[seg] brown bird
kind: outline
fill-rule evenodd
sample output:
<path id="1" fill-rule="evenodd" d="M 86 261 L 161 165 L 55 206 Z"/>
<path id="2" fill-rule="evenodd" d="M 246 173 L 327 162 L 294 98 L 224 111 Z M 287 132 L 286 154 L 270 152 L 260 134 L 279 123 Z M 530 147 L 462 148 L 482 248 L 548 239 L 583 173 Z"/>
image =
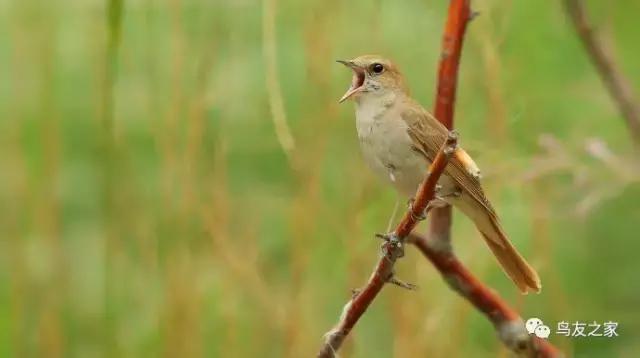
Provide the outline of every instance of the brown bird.
<path id="1" fill-rule="evenodd" d="M 356 127 L 364 159 L 372 170 L 384 180 L 388 181 L 402 194 L 412 198 L 426 174 L 426 169 L 447 137 L 448 131 L 444 126 L 417 102 L 411 98 L 403 76 L 394 63 L 377 55 L 365 55 L 346 61 L 337 61 L 352 69 L 353 73 L 351 85 L 339 102 L 352 98 L 356 105 Z M 480 171 L 469 155 L 459 147 L 452 157 L 439 181 L 434 204 L 452 205 L 460 210 L 473 221 L 505 272 L 523 293 L 531 291 L 539 292 L 541 288 L 540 280 L 536 272 L 523 258 L 509 240 L 499 222 L 498 216 L 483 192 L 480 181 Z"/>

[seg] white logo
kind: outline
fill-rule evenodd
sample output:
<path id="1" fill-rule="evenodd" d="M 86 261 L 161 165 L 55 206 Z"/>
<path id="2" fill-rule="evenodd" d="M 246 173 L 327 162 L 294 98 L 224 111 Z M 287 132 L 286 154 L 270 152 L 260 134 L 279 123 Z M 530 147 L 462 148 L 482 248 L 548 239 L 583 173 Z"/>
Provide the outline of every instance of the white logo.
<path id="1" fill-rule="evenodd" d="M 537 337 L 546 339 L 547 338 L 550 336 L 551 331 L 549 327 L 545 325 L 541 325 L 537 326 L 534 332 Z"/>
<path id="2" fill-rule="evenodd" d="M 618 323 L 616 322 L 608 321 L 601 323 L 594 321 L 590 323 L 577 321 L 572 323 L 565 321 L 561 321 L 557 323 L 557 329 L 554 334 L 562 335 L 568 337 L 603 337 L 610 338 L 619 336 L 617 329 L 618 329 Z M 534 317 L 528 319 L 525 323 L 525 327 L 528 333 L 534 335 L 539 338 L 546 339 L 551 335 L 551 330 L 549 326 L 545 325 L 541 319 Z"/>
<path id="3" fill-rule="evenodd" d="M 537 337 L 545 339 L 548 338 L 551 332 L 550 328 L 544 324 L 542 320 L 534 317 L 527 320 L 525 324 L 526 329 L 529 334 L 535 334 Z"/>
<path id="4" fill-rule="evenodd" d="M 526 321 L 525 326 L 529 334 L 533 334 L 535 330 L 538 326 L 543 324 L 542 320 L 538 318 L 531 318 Z"/>

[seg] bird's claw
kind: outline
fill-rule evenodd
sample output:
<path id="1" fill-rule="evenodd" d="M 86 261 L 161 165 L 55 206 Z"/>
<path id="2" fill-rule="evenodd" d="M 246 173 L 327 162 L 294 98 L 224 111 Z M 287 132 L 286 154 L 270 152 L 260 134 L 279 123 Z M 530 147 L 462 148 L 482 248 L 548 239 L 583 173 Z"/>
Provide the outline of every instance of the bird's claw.
<path id="1" fill-rule="evenodd" d="M 404 247 L 402 242 L 395 232 L 392 232 L 384 234 L 380 233 L 376 233 L 375 236 L 385 241 L 382 245 L 381 248 L 383 255 L 387 255 L 384 249 L 387 244 L 392 246 L 396 250 L 398 254 L 398 258 L 404 256 Z"/>
<path id="2" fill-rule="evenodd" d="M 439 197 L 435 197 L 434 199 L 430 200 L 425 211 L 425 212 L 429 212 L 431 210 L 435 208 L 444 208 L 448 206 L 449 204 L 443 198 Z"/>
<path id="3" fill-rule="evenodd" d="M 426 219 L 426 214 L 428 211 L 427 209 L 423 210 L 420 214 L 415 214 L 414 212 L 413 205 L 415 200 L 414 198 L 410 198 L 407 203 L 409 212 L 413 220 L 418 221 L 422 221 Z"/>

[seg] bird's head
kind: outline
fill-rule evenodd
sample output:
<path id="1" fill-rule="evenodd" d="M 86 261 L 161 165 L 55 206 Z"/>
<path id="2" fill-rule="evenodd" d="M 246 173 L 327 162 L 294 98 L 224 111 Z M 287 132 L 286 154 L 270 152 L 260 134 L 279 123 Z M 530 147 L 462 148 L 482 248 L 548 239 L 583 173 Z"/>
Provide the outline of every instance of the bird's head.
<path id="1" fill-rule="evenodd" d="M 390 92 L 399 92 L 406 93 L 407 90 L 403 76 L 393 62 L 380 56 L 374 55 L 363 55 L 350 60 L 340 60 L 336 61 L 350 68 L 353 72 L 351 86 L 339 101 L 341 103 L 347 99 L 352 98 L 356 99 L 364 97 L 374 97 L 388 94 Z"/>

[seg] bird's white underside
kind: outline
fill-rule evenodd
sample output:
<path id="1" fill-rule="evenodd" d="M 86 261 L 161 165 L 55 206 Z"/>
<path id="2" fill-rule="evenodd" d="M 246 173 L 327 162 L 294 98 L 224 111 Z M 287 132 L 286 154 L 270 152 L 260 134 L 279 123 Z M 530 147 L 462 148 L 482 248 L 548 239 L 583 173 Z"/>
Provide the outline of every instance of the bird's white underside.
<path id="1" fill-rule="evenodd" d="M 361 96 L 356 103 L 356 127 L 364 160 L 376 175 L 383 180 L 389 182 L 402 194 L 408 197 L 412 197 L 422 181 L 430 163 L 412 148 L 414 143 L 408 133 L 407 124 L 402 120 L 399 110 L 395 104 L 394 98 L 366 98 L 369 96 Z M 439 183 L 446 189 L 453 184 L 448 178 L 442 177 Z"/>

